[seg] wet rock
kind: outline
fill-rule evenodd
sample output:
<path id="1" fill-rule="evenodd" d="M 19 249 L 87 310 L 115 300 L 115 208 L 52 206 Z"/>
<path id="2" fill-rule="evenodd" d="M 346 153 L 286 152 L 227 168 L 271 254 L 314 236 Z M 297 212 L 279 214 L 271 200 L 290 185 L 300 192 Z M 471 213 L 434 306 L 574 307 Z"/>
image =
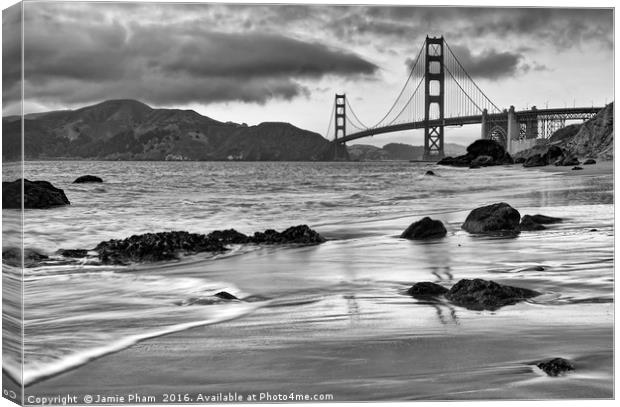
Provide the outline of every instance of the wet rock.
<path id="1" fill-rule="evenodd" d="M 223 244 L 242 244 L 250 242 L 250 238 L 244 234 L 241 233 L 233 229 L 229 229 L 227 230 L 219 231 L 215 231 L 209 234 L 208 237 L 219 242 Z"/>
<path id="2" fill-rule="evenodd" d="M 544 155 L 544 157 L 548 164 L 552 163 L 565 156 L 566 152 L 561 148 L 558 146 L 552 145 L 548 147 L 547 151 Z"/>
<path id="3" fill-rule="evenodd" d="M 413 285 L 412 287 L 408 289 L 407 293 L 412 296 L 417 297 L 433 297 L 443 295 L 448 292 L 448 289 L 438 284 L 430 282 L 421 282 Z"/>
<path id="4" fill-rule="evenodd" d="M 527 168 L 534 167 L 544 166 L 548 165 L 548 163 L 546 159 L 543 155 L 539 154 L 536 154 L 531 156 L 524 162 L 523 167 Z"/>
<path id="5" fill-rule="evenodd" d="M 575 166 L 580 164 L 579 160 L 576 157 L 568 155 L 561 158 L 555 162 L 556 167 L 557 166 Z"/>
<path id="6" fill-rule="evenodd" d="M 596 164 L 596 161 L 594 159 L 590 158 L 586 159 L 583 163 L 583 165 L 591 165 Z"/>
<path id="7" fill-rule="evenodd" d="M 259 244 L 317 244 L 325 242 L 325 239 L 315 231 L 311 229 L 306 225 L 300 225 L 291 227 L 280 233 L 272 229 L 269 229 L 263 232 L 256 232 L 250 239 L 251 242 Z"/>
<path id="8" fill-rule="evenodd" d="M 446 157 L 438 162 L 439 165 L 444 165 L 475 168 L 483 166 L 513 164 L 514 162 L 512 158 L 499 143 L 493 140 L 489 140 L 481 139 L 476 141 L 467 147 L 467 153 L 464 155 L 456 157 Z"/>
<path id="9" fill-rule="evenodd" d="M 573 170 L 583 170 L 583 168 L 578 166 L 576 166 L 571 169 Z"/>
<path id="10" fill-rule="evenodd" d="M 532 216 L 528 215 L 524 215 L 521 220 L 519 227 L 520 231 L 534 231 L 547 229 L 542 224 L 535 222 L 535 221 Z"/>
<path id="11" fill-rule="evenodd" d="M 109 264 L 122 264 L 128 262 L 137 262 L 171 260 L 178 258 L 178 254 L 193 254 L 201 252 L 219 252 L 227 250 L 222 243 L 205 235 L 178 231 L 170 232 L 150 233 L 139 235 L 134 235 L 128 238 L 120 240 L 111 240 L 99 243 L 94 250 L 98 252 L 100 261 Z"/>
<path id="12" fill-rule="evenodd" d="M 478 208 L 471 211 L 461 228 L 470 233 L 484 233 L 504 231 L 518 231 L 520 218 L 519 212 L 508 204 L 502 202 Z"/>
<path id="13" fill-rule="evenodd" d="M 538 363 L 537 366 L 549 376 L 553 376 L 554 377 L 558 376 L 563 375 L 570 371 L 574 371 L 575 369 L 574 365 L 569 361 L 565 359 L 561 358 L 555 358 L 550 360 Z"/>
<path id="14" fill-rule="evenodd" d="M 76 258 L 82 258 L 87 256 L 88 252 L 88 250 L 80 249 L 61 249 L 57 251 L 57 253 L 65 257 Z"/>
<path id="15" fill-rule="evenodd" d="M 2 261 L 6 264 L 11 265 L 17 267 L 21 267 L 22 263 L 22 252 L 20 248 L 13 248 L 15 247 L 3 250 L 2 255 Z M 23 262 L 25 267 L 29 267 L 36 264 L 49 259 L 47 255 L 40 253 L 33 249 L 25 248 L 23 254 Z"/>
<path id="16" fill-rule="evenodd" d="M 215 294 L 216 297 L 227 300 L 237 300 L 239 299 L 235 296 L 227 292 L 223 291 L 222 291 Z"/>
<path id="17" fill-rule="evenodd" d="M 469 167 L 471 163 L 471 158 L 470 158 L 466 155 L 462 156 L 456 157 L 451 157 L 449 156 L 442 159 L 436 164 L 440 165 L 448 166 L 463 167 Z"/>
<path id="18" fill-rule="evenodd" d="M 72 182 L 75 183 L 101 183 L 104 181 L 99 177 L 91 175 L 85 175 L 79 177 Z"/>
<path id="19" fill-rule="evenodd" d="M 514 304 L 525 299 L 541 295 L 538 292 L 527 289 L 499 284 L 495 282 L 479 279 L 463 279 L 454 285 L 445 295 L 448 300 L 457 305 L 474 310 L 495 310 L 501 307 Z"/>
<path id="20" fill-rule="evenodd" d="M 447 231 L 442 222 L 438 220 L 434 220 L 429 217 L 425 217 L 422 219 L 413 223 L 402 233 L 400 237 L 413 240 L 418 239 L 423 239 L 440 238 L 446 236 Z"/>
<path id="21" fill-rule="evenodd" d="M 69 205 L 70 203 L 63 190 L 55 187 L 50 183 L 46 181 L 30 181 L 24 178 L 24 208 L 29 209 L 42 209 L 65 205 Z M 2 201 L 3 209 L 20 209 L 22 204 L 22 186 L 21 179 L 11 182 L 3 182 Z"/>
<path id="22" fill-rule="evenodd" d="M 522 164 L 526 162 L 526 157 L 518 157 L 514 159 L 514 163 L 517 164 Z"/>
<path id="23" fill-rule="evenodd" d="M 475 166 L 482 167 L 486 166 L 493 165 L 495 161 L 493 157 L 486 155 L 481 155 L 472 160 L 470 166 Z"/>
<path id="24" fill-rule="evenodd" d="M 425 176 L 436 176 L 436 175 L 433 171 L 429 170 L 427 172 L 426 170 Z"/>
<path id="25" fill-rule="evenodd" d="M 537 214 L 531 216 L 532 220 L 537 223 L 542 224 L 549 224 L 558 223 L 562 222 L 562 218 L 553 217 L 544 215 Z"/>

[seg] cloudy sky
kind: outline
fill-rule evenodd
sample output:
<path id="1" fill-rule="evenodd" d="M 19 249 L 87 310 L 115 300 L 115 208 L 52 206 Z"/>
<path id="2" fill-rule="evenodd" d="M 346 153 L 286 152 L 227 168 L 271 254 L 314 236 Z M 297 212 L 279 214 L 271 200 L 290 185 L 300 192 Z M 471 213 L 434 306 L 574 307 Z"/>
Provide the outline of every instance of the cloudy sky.
<path id="1" fill-rule="evenodd" d="M 407 78 L 409 66 L 427 35 L 443 35 L 475 81 L 499 107 L 543 107 L 603 105 L 613 99 L 613 12 L 609 9 L 404 7 L 400 6 L 207 5 L 202 4 L 34 2 L 25 4 L 24 23 L 25 111 L 32 112 L 81 107 L 108 99 L 135 98 L 155 107 L 188 108 L 218 120 L 257 124 L 263 121 L 284 121 L 325 135 L 335 92 L 344 92 L 364 122 L 377 122 L 390 106 Z M 3 116 L 19 112 L 19 86 L 10 86 L 19 75 L 19 67 L 6 62 L 19 59 L 18 19 L 10 13 L 3 14 Z M 364 138 L 360 143 L 380 145 L 395 141 L 422 144 L 422 131 Z M 447 130 L 447 141 L 465 143 L 480 133 L 478 127 Z"/>

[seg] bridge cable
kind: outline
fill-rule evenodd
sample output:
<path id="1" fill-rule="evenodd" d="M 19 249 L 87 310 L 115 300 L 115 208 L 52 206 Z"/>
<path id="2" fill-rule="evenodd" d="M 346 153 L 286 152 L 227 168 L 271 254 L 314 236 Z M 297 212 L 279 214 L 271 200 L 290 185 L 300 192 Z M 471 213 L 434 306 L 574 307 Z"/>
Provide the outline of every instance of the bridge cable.
<path id="1" fill-rule="evenodd" d="M 345 102 L 349 110 L 352 115 L 363 128 L 366 129 L 368 128 L 359 118 L 356 114 L 354 110 L 352 108 L 348 100 L 349 99 L 345 99 Z"/>
<path id="2" fill-rule="evenodd" d="M 392 125 L 408 106 L 411 101 L 416 95 L 419 88 L 424 80 L 424 77 L 422 77 L 410 98 L 409 98 L 407 102 L 403 108 L 394 119 L 393 121 L 388 124 L 388 126 Z"/>
<path id="3" fill-rule="evenodd" d="M 457 85 L 463 92 L 467 97 L 476 107 L 481 112 L 483 111 L 477 103 L 472 99 L 458 82 L 451 72 L 450 71 L 444 64 L 444 67 L 453 79 L 454 81 Z"/>
<path id="4" fill-rule="evenodd" d="M 334 103 L 332 105 L 332 110 L 330 114 L 330 120 L 327 129 L 326 133 L 326 137 L 329 141 L 330 130 L 331 131 L 334 118 L 335 108 L 336 105 L 335 100 Z M 334 136 L 334 140 L 336 136 L 336 134 L 335 133 Z"/>

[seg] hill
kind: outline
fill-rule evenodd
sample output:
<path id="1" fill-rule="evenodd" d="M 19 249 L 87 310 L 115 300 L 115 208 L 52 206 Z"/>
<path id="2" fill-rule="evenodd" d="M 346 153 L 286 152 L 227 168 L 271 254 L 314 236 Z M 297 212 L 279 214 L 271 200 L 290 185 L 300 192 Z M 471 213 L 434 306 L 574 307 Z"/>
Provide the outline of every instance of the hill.
<path id="1" fill-rule="evenodd" d="M 372 161 L 395 160 L 422 160 L 424 151 L 424 146 L 417 146 L 401 143 L 389 143 L 380 148 L 375 146 L 367 145 L 355 145 L 347 146 L 350 158 L 356 161 Z M 444 151 L 447 156 L 452 155 L 459 155 L 464 154 L 466 150 L 465 146 L 452 143 L 444 143 Z"/>
<path id="2" fill-rule="evenodd" d="M 288 123 L 269 122 L 253 126 L 228 122 L 224 123 L 202 115 L 192 110 L 166 109 L 155 109 L 139 101 L 123 99 L 107 101 L 79 109 L 29 114 L 24 117 L 24 147 L 26 159 L 50 159 L 59 158 L 117 160 L 274 160 L 299 161 L 329 159 L 330 155 L 326 151 L 330 143 L 319 134 L 298 128 Z M 15 160 L 20 158 L 21 128 L 19 117 L 3 117 L 3 160 Z"/>

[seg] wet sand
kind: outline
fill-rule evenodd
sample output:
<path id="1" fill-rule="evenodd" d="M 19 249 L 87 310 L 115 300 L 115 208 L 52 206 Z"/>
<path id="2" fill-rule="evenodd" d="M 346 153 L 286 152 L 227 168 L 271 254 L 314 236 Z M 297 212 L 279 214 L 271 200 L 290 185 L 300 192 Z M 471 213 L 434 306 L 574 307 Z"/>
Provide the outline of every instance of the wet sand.
<path id="1" fill-rule="evenodd" d="M 584 170 L 573 170 L 573 166 L 554 166 L 552 165 L 541 167 L 523 168 L 526 170 L 541 170 L 547 172 L 559 173 L 568 176 L 581 176 L 600 175 L 613 173 L 614 169 L 614 161 L 597 161 L 596 164 L 588 165 L 577 165 Z M 579 161 L 583 162 L 586 160 L 582 159 Z"/>

